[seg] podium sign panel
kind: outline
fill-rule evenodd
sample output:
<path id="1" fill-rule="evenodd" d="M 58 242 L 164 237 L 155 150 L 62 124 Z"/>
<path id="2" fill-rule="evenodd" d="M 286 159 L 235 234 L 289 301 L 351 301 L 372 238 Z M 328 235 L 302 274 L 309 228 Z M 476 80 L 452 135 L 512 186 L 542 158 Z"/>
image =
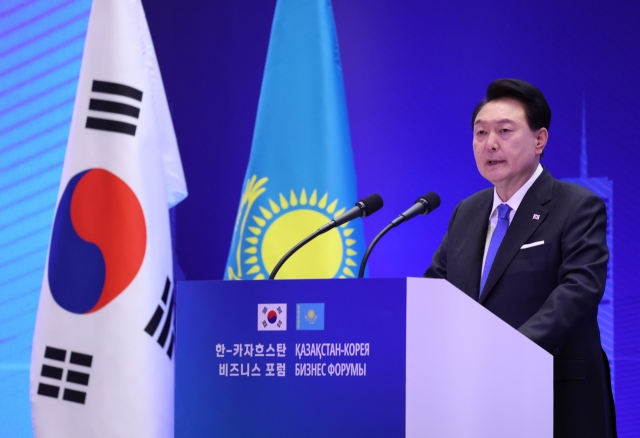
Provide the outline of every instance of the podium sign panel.
<path id="1" fill-rule="evenodd" d="M 176 421 L 185 421 L 193 436 L 335 436 L 552 437 L 552 357 L 446 281 L 421 279 L 371 279 L 367 280 L 310 280 L 223 282 L 219 281 L 179 282 L 177 300 L 176 401 Z"/>
<path id="2" fill-rule="evenodd" d="M 178 334 L 176 357 L 176 388 L 178 399 L 196 436 L 403 436 L 405 428 L 405 343 L 406 279 L 385 279 L 372 281 L 349 280 L 208 282 L 180 282 L 178 288 L 177 316 Z M 298 329 L 314 327 L 322 321 L 310 324 L 309 309 L 317 309 L 313 304 L 323 304 L 323 330 Z M 266 319 L 267 328 L 271 328 L 286 317 L 286 330 L 258 330 Z M 286 303 L 286 315 L 278 314 L 277 308 Z M 272 310 L 277 318 L 272 324 L 267 317 Z M 298 316 L 298 305 L 308 310 Z M 314 316 L 321 317 L 318 310 L 314 310 Z"/>

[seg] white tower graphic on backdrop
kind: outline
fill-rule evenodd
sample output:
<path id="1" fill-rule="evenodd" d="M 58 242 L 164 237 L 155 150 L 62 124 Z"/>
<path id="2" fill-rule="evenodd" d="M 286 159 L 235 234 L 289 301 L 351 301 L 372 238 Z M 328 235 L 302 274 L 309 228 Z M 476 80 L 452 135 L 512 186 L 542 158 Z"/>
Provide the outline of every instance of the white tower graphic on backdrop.
<path id="1" fill-rule="evenodd" d="M 605 201 L 607 213 L 607 243 L 610 255 L 608 264 L 606 286 L 604 296 L 600 304 L 598 314 L 598 321 L 601 333 L 601 340 L 603 348 L 607 355 L 610 363 L 612 387 L 615 391 L 614 338 L 614 287 L 613 270 L 614 262 L 613 239 L 613 182 L 605 177 L 588 177 L 588 160 L 586 134 L 586 117 L 585 100 L 583 96 L 582 111 L 582 130 L 581 143 L 580 178 L 568 178 L 564 180 L 581 185 L 589 189 Z"/>

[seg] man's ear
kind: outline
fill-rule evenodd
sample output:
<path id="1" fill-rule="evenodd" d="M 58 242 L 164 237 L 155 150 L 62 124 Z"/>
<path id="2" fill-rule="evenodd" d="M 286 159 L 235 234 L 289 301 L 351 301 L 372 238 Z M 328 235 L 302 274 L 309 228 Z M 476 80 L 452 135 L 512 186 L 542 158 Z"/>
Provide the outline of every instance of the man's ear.
<path id="1" fill-rule="evenodd" d="M 538 130 L 536 134 L 536 154 L 540 156 L 543 152 L 546 146 L 548 139 L 549 134 L 547 129 L 543 127 Z"/>

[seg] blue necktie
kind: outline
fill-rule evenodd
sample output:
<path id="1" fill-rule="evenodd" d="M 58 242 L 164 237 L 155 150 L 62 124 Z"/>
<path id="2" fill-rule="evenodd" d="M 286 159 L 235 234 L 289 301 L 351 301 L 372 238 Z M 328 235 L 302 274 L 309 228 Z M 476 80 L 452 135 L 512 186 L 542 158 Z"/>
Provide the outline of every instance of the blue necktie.
<path id="1" fill-rule="evenodd" d="M 509 226 L 509 214 L 511 210 L 510 206 L 506 204 L 500 204 L 498 207 L 498 218 L 496 227 L 491 238 L 486 257 L 484 269 L 482 276 L 479 297 L 482 295 L 483 289 L 487 279 L 496 255 L 502 241 L 506 233 Z"/>

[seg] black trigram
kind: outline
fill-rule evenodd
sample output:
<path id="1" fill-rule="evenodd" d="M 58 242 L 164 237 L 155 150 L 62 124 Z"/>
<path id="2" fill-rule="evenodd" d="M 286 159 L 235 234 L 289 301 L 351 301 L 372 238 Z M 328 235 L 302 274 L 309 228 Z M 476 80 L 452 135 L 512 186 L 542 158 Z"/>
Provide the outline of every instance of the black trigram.
<path id="1" fill-rule="evenodd" d="M 47 346 L 45 349 L 44 359 L 49 361 L 42 365 L 41 376 L 49 381 L 57 380 L 56 385 L 40 382 L 37 393 L 40 395 L 55 398 L 59 397 L 61 389 L 63 390 L 62 399 L 68 401 L 81 404 L 85 403 L 87 392 L 81 391 L 67 387 L 61 388 L 66 366 L 67 351 L 65 350 Z M 66 382 L 77 385 L 89 386 L 89 373 L 68 369 L 66 371 Z M 71 351 L 69 357 L 69 364 L 90 368 L 92 364 L 93 356 L 77 352 Z"/>
<path id="2" fill-rule="evenodd" d="M 169 358 L 172 358 L 175 340 L 175 295 L 174 288 L 172 288 L 170 279 L 167 277 L 161 300 L 154 313 L 144 330 L 153 338 L 157 332 L 165 315 L 164 322 L 157 340 L 158 344 L 164 349 L 167 345 L 167 340 L 169 340 L 166 352 Z M 168 334 L 171 334 L 170 339 Z"/>
<path id="3" fill-rule="evenodd" d="M 89 110 L 125 115 L 135 119 L 139 118 L 140 108 L 130 104 L 96 98 L 91 98 L 89 104 Z M 94 80 L 92 87 L 92 92 L 109 94 L 122 96 L 133 99 L 139 102 L 142 100 L 143 92 L 135 88 L 125 85 L 116 83 Z M 134 124 L 115 120 L 93 117 L 87 117 L 86 128 L 121 133 L 135 136 L 137 126 Z"/>

